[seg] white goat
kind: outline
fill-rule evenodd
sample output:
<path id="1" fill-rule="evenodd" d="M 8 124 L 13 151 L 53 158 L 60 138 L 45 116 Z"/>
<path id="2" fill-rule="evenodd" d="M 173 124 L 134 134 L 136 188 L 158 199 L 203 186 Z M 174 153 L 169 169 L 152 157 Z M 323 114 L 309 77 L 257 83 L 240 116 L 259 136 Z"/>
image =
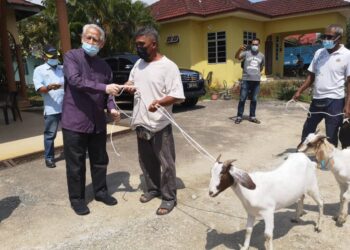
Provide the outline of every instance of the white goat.
<path id="1" fill-rule="evenodd" d="M 348 203 L 350 200 L 350 148 L 345 149 L 341 150 L 336 148 L 330 143 L 327 141 L 326 136 L 315 133 L 310 133 L 307 137 L 298 147 L 298 151 L 302 152 L 311 153 L 315 156 L 320 168 L 329 168 L 334 175 L 337 182 L 340 188 L 340 208 L 338 214 L 335 216 L 333 218 L 338 226 L 342 226 L 345 222 L 348 214 Z"/>
<path id="2" fill-rule="evenodd" d="M 283 162 L 283 164 L 273 171 L 249 173 L 232 166 L 233 159 L 223 163 L 219 161 L 220 155 L 211 171 L 211 179 L 209 189 L 209 196 L 214 197 L 227 188 L 231 186 L 242 203 L 248 215 L 244 245 L 241 249 L 248 249 L 255 218 L 260 216 L 264 219 L 265 225 L 265 248 L 271 250 L 273 249 L 274 212 L 279 209 L 285 208 L 297 202 L 296 218 L 292 222 L 298 222 L 300 217 L 303 213 L 303 205 L 304 193 L 309 195 L 317 202 L 319 209 L 319 214 L 315 230 L 320 232 L 321 221 L 321 217 L 323 213 L 323 204 L 319 192 L 316 175 L 316 163 L 312 162 L 304 153 L 295 153 L 289 155 L 288 159 Z"/>

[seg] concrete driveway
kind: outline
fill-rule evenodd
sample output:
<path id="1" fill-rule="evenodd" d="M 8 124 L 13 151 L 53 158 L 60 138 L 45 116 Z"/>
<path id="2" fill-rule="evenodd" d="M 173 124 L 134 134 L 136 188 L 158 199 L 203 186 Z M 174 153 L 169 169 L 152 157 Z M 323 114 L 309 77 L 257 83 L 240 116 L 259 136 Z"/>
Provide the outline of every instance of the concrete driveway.
<path id="1" fill-rule="evenodd" d="M 108 172 L 108 182 L 110 191 L 119 201 L 118 206 L 108 207 L 93 200 L 91 181 L 88 173 L 86 194 L 91 214 L 82 217 L 75 215 L 68 202 L 64 158 L 59 161 L 55 169 L 46 168 L 42 159 L 35 159 L 21 164 L 15 167 L 0 170 L 0 249 L 199 249 L 238 249 L 244 240 L 246 215 L 241 204 L 230 188 L 215 198 L 208 197 L 211 162 L 200 154 L 187 143 L 178 130 L 174 128 L 177 156 L 178 196 L 178 205 L 170 215 L 158 217 L 155 212 L 161 201 L 156 199 L 142 205 L 138 200 L 142 192 L 142 177 L 139 169 L 135 136 L 133 132 L 112 138 L 121 157 L 116 157 L 109 141 L 108 146 L 110 161 Z M 175 108 L 175 118 L 179 125 L 209 152 L 215 157 L 220 153 L 223 160 L 233 158 L 237 159 L 236 166 L 249 171 L 273 169 L 282 161 L 286 153 L 293 152 L 298 143 L 302 127 L 306 114 L 301 108 L 291 107 L 286 113 L 284 103 L 263 101 L 258 104 L 257 114 L 262 123 L 258 125 L 245 120 L 237 126 L 230 118 L 236 114 L 237 101 L 203 101 L 194 109 Z M 337 228 L 330 217 L 336 213 L 338 206 L 338 187 L 331 172 L 318 170 L 319 185 L 326 204 L 323 232 L 317 234 L 313 230 L 314 222 L 317 217 L 317 208 L 310 198 L 305 199 L 307 213 L 299 226 L 290 222 L 294 212 L 292 208 L 279 211 L 275 215 L 274 245 L 276 249 L 348 249 L 349 244 L 350 220 L 341 228 Z M 257 221 L 252 235 L 251 249 L 262 249 L 264 241 L 264 222 Z"/>

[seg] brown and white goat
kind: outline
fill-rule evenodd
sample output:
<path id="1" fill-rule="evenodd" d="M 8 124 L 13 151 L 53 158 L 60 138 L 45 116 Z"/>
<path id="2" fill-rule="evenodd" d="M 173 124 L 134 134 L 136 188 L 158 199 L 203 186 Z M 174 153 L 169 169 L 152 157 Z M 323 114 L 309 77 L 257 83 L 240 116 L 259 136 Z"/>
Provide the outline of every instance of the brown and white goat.
<path id="1" fill-rule="evenodd" d="M 289 206 L 298 201 L 295 220 L 297 223 L 303 212 L 303 201 L 305 193 L 309 195 L 317 202 L 319 209 L 319 214 L 315 230 L 320 231 L 323 204 L 319 192 L 316 175 L 316 163 L 312 162 L 304 153 L 293 153 L 277 169 L 267 172 L 260 172 L 248 173 L 231 165 L 234 160 L 225 161 L 224 163 L 219 162 L 219 157 L 211 171 L 211 179 L 209 187 L 209 196 L 214 197 L 227 188 L 231 186 L 242 203 L 248 215 L 246 227 L 246 232 L 244 244 L 241 249 L 249 249 L 251 235 L 254 223 L 256 217 L 263 217 L 265 224 L 265 248 L 269 250 L 273 249 L 274 212 L 278 210 Z"/>
<path id="2" fill-rule="evenodd" d="M 298 147 L 298 151 L 307 153 L 311 154 L 315 156 L 320 168 L 328 168 L 333 174 L 340 188 L 340 207 L 339 211 L 337 215 L 333 217 L 336 222 L 338 226 L 342 226 L 345 222 L 348 214 L 348 203 L 350 200 L 350 148 L 345 149 L 341 150 L 336 148 L 330 143 L 327 141 L 327 137 L 316 133 L 310 133 L 306 138 Z"/>

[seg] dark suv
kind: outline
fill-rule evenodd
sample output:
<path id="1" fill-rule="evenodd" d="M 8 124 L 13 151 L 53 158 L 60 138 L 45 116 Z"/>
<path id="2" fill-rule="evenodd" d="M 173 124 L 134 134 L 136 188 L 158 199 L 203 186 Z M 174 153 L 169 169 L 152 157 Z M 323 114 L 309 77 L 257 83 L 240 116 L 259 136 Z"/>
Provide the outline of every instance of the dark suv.
<path id="1" fill-rule="evenodd" d="M 183 85 L 184 93 L 186 98 L 182 105 L 187 106 L 194 106 L 198 101 L 199 97 L 205 95 L 206 91 L 205 92 L 204 80 L 201 74 L 197 71 L 192 70 L 188 69 L 180 69 L 181 77 Z M 133 54 L 127 53 L 119 53 L 115 55 L 104 59 L 111 67 L 113 74 L 113 82 L 120 84 L 124 84 L 128 80 L 130 72 L 136 62 L 139 58 L 138 56 Z M 117 100 L 124 100 L 133 101 L 133 95 L 127 93 L 123 93 Z"/>

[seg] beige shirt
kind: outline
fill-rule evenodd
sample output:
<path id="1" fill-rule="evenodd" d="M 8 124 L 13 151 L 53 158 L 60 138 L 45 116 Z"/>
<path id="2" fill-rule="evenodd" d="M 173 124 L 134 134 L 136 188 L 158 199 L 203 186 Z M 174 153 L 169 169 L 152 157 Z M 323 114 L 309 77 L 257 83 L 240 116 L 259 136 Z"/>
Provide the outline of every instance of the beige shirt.
<path id="1" fill-rule="evenodd" d="M 170 96 L 181 100 L 185 99 L 180 72 L 176 64 L 170 60 L 165 55 L 159 60 L 148 63 L 141 59 L 136 62 L 130 74 L 129 79 L 137 89 L 138 94 L 135 92 L 133 112 L 133 117 L 131 124 L 132 129 L 134 129 L 138 126 L 142 126 L 153 132 L 159 131 L 171 123 L 168 118 L 159 111 L 153 112 L 149 112 L 148 109 L 149 105 L 155 100 L 159 100 L 167 96 Z M 172 115 L 172 105 L 165 107 L 168 112 Z"/>

